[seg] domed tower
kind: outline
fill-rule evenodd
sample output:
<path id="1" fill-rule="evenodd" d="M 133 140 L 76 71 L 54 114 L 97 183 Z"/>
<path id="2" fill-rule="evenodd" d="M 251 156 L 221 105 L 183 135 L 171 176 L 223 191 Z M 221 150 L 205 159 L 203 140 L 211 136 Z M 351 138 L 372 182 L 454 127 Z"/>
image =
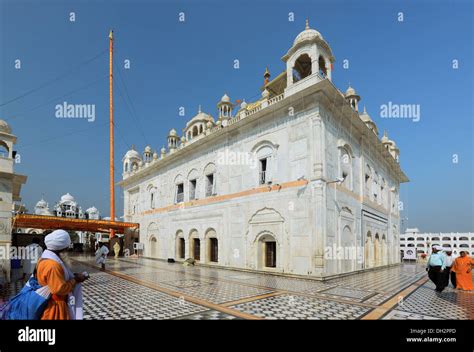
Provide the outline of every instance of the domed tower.
<path id="1" fill-rule="evenodd" d="M 152 160 L 152 150 L 150 146 L 146 146 L 144 151 L 143 154 L 143 160 L 145 163 L 146 164 L 150 163 Z"/>
<path id="2" fill-rule="evenodd" d="M 209 123 L 211 124 L 211 128 L 215 124 L 214 120 L 212 116 L 201 111 L 201 107 L 199 107 L 198 113 L 189 121 L 188 121 L 184 130 L 184 136 L 187 142 L 201 134 L 204 133 L 207 128 Z"/>
<path id="3" fill-rule="evenodd" d="M 383 145 L 385 149 L 390 150 L 391 142 L 389 139 L 386 131 L 384 131 L 383 137 L 381 139 L 382 145 Z"/>
<path id="4" fill-rule="evenodd" d="M 231 118 L 232 114 L 233 106 L 230 100 L 230 97 L 226 94 L 223 95 L 217 106 L 219 114 L 219 118 L 218 119 L 222 121 L 222 120 Z"/>
<path id="5" fill-rule="evenodd" d="M 345 98 L 350 104 L 352 108 L 356 111 L 358 111 L 358 103 L 360 100 L 361 99 L 359 95 L 357 95 L 355 89 L 353 88 L 349 85 L 349 86 L 345 94 Z"/>
<path id="6" fill-rule="evenodd" d="M 88 208 L 85 213 L 87 214 L 87 218 L 89 219 L 93 219 L 98 220 L 100 219 L 100 214 L 97 208 L 93 206 L 93 207 Z"/>
<path id="7" fill-rule="evenodd" d="M 132 149 L 128 151 L 127 152 L 124 156 L 122 160 L 123 164 L 123 178 L 125 178 L 135 170 L 137 170 L 139 165 L 142 160 L 140 155 L 135 149 L 132 145 Z"/>
<path id="8" fill-rule="evenodd" d="M 374 132 L 378 137 L 378 129 L 375 123 L 371 118 L 367 112 L 366 113 L 366 108 L 364 107 L 363 113 L 359 115 L 361 119 L 372 132 Z"/>
<path id="9" fill-rule="evenodd" d="M 393 140 L 389 140 L 390 145 L 389 149 L 390 153 L 394 159 L 398 162 L 399 162 L 399 156 L 400 152 L 399 149 L 396 144 Z"/>
<path id="10" fill-rule="evenodd" d="M 41 200 L 36 203 L 35 208 L 35 215 L 42 215 L 51 216 L 52 214 L 50 210 L 49 211 L 49 206 L 47 202 L 42 198 Z"/>
<path id="11" fill-rule="evenodd" d="M 170 130 L 168 137 L 168 148 L 170 152 L 171 153 L 175 151 L 177 149 L 179 141 L 179 138 L 175 129 L 174 128 Z"/>
<path id="12" fill-rule="evenodd" d="M 281 59 L 286 63 L 287 85 L 285 92 L 286 96 L 293 94 L 300 90 L 306 88 L 295 83 L 304 80 L 309 84 L 313 84 L 327 78 L 332 81 L 332 64 L 335 60 L 330 47 L 321 34 L 316 30 L 311 28 L 307 19 L 305 30 L 298 34 L 293 43 L 293 45 Z"/>

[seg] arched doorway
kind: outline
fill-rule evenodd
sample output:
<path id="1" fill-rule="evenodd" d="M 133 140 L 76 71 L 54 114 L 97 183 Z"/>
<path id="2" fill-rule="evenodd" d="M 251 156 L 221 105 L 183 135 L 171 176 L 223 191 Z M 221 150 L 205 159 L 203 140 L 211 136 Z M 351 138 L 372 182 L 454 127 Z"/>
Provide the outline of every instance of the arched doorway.
<path id="1" fill-rule="evenodd" d="M 195 259 L 193 260 L 200 261 L 201 259 L 201 242 L 197 230 L 193 230 L 190 232 L 189 241 L 189 257 Z"/>
<path id="2" fill-rule="evenodd" d="M 155 258 L 159 257 L 158 256 L 158 243 L 156 237 L 152 236 L 154 237 L 151 237 L 149 242 L 150 248 L 150 257 Z"/>
<path id="3" fill-rule="evenodd" d="M 178 259 L 182 259 L 182 260 L 186 259 L 185 256 L 185 239 L 182 231 L 180 230 L 178 230 L 176 234 L 176 258 Z"/>
<path id="4" fill-rule="evenodd" d="M 217 235 L 214 229 L 211 229 L 207 230 L 205 238 L 206 238 L 206 261 L 212 263 L 218 263 L 219 259 L 219 242 L 217 236 Z"/>
<path id="5" fill-rule="evenodd" d="M 258 240 L 258 253 L 259 263 L 261 268 L 276 268 L 279 260 L 278 255 L 278 245 L 275 237 L 270 234 L 263 234 Z"/>

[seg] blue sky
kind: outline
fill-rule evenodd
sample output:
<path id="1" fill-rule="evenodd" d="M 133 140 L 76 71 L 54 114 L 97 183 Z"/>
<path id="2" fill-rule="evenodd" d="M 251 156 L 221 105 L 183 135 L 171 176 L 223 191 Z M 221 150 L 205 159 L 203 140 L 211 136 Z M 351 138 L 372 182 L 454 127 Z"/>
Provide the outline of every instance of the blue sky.
<path id="1" fill-rule="evenodd" d="M 345 92 L 349 81 L 362 97 L 361 106 L 365 105 L 381 131 L 387 130 L 401 150 L 401 164 L 411 182 L 400 187 L 406 225 L 426 231 L 473 231 L 473 71 L 473 9 L 470 1 L 325 1 L 186 1 L 22 1 L 0 0 L 0 105 L 0 117 L 9 122 L 18 138 L 16 147 L 22 158 L 16 170 L 29 176 L 22 192 L 23 199 L 30 211 L 43 194 L 51 206 L 65 192 L 73 194 L 84 209 L 95 204 L 104 217 L 108 215 L 108 30 L 114 28 L 116 41 L 115 66 L 116 180 L 121 178 L 121 157 L 134 143 L 141 152 L 148 143 L 157 151 L 165 144 L 167 132 L 174 126 L 179 132 L 201 103 L 203 110 L 216 116 L 216 103 L 226 91 L 232 99 L 254 100 L 259 94 L 266 65 L 274 77 L 285 69 L 281 57 L 290 47 L 296 35 L 304 29 L 305 17 L 325 37 L 336 56 L 332 81 Z M 55 105 L 66 101 L 73 104 L 96 104 L 96 121 L 55 118 Z M 419 122 L 403 119 L 383 119 L 379 116 L 380 106 L 389 102 L 401 104 L 421 104 L 421 118 Z M 117 213 L 122 215 L 123 197 L 117 187 Z M 37 87 L 41 88 L 13 102 L 9 101 Z M 178 22 L 178 12 L 185 12 L 186 22 Z M 233 69 L 233 59 L 240 60 L 240 70 Z M 185 106 L 186 116 L 178 116 L 179 106 Z M 123 70 L 123 61 L 130 60 L 131 69 Z M 70 11 L 75 13 L 76 22 L 69 22 Z M 342 67 L 344 58 L 349 60 L 349 70 Z M 16 59 L 21 60 L 21 69 L 14 69 Z M 397 21 L 398 12 L 403 12 L 404 22 Z M 451 65 L 454 59 L 460 62 L 456 71 Z M 289 11 L 294 13 L 294 22 L 288 21 Z M 453 164 L 453 154 L 458 154 L 459 162 Z"/>

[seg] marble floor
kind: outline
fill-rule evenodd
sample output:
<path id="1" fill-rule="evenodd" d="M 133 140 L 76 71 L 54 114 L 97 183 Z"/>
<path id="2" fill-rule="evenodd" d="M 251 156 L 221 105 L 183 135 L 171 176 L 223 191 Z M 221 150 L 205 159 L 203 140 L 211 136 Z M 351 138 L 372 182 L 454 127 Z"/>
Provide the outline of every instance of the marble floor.
<path id="1" fill-rule="evenodd" d="M 276 319 L 341 319 L 346 320 L 369 319 L 401 319 L 405 320 L 440 319 L 474 319 L 474 292 L 460 292 L 449 287 L 440 294 L 435 292 L 432 284 L 428 281 L 424 268 L 415 264 L 403 264 L 396 266 L 325 281 L 319 281 L 199 266 L 186 267 L 177 263 L 171 263 L 143 258 L 135 259 L 130 258 L 108 259 L 106 272 L 98 271 L 92 256 L 74 256 L 72 268 L 76 271 L 88 271 L 92 277 L 83 285 L 85 319 L 186 319 L 193 320 Z M 21 282 L 14 280 L 11 284 L 0 283 L 0 303 L 21 289 Z"/>

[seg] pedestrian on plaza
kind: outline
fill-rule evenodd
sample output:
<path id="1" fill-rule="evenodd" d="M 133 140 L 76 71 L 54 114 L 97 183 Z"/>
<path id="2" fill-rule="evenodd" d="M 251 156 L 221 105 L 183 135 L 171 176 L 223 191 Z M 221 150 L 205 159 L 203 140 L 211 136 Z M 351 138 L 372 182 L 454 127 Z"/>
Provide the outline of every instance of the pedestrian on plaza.
<path id="1" fill-rule="evenodd" d="M 105 244 L 106 243 L 100 242 L 99 245 L 99 247 L 95 253 L 96 261 L 96 263 L 101 265 L 101 270 L 105 270 L 105 264 L 108 253 L 109 255 L 109 250 Z"/>
<path id="2" fill-rule="evenodd" d="M 51 297 L 41 317 L 42 320 L 77 320 L 82 319 L 83 315 L 82 306 L 82 298 L 81 283 L 87 279 L 86 275 L 82 274 L 74 274 L 62 259 L 61 254 L 68 250 L 71 240 L 69 234 L 63 230 L 56 230 L 45 237 L 45 244 L 47 249 L 43 253 L 40 260 L 37 265 L 36 274 L 38 282 L 41 286 L 48 286 L 51 293 Z"/>
<path id="3" fill-rule="evenodd" d="M 428 271 L 428 275 L 431 281 L 435 284 L 437 292 L 442 292 L 445 287 L 444 271 L 445 267 L 445 256 L 442 251 L 442 247 L 438 245 L 432 246 L 432 253 L 429 257 L 426 270 Z"/>
<path id="4" fill-rule="evenodd" d="M 37 263 L 43 253 L 43 249 L 40 245 L 40 239 L 36 237 L 32 238 L 32 243 L 26 246 L 26 254 L 27 258 L 23 259 L 23 280 L 28 280 L 33 273 Z"/>
<path id="5" fill-rule="evenodd" d="M 455 258 L 452 253 L 452 249 L 450 248 L 446 248 L 444 249 L 445 253 L 445 261 L 446 269 L 445 267 L 444 277 L 445 287 L 449 287 L 449 283 L 450 279 L 454 288 L 456 288 L 456 275 L 454 271 L 452 271 L 452 268 Z"/>
<path id="6" fill-rule="evenodd" d="M 455 273 L 456 277 L 456 288 L 463 290 L 470 291 L 474 290 L 473 286 L 472 277 L 472 269 L 474 266 L 474 262 L 472 258 L 468 254 L 466 251 L 461 251 L 459 257 L 455 259 L 452 269 Z"/>

